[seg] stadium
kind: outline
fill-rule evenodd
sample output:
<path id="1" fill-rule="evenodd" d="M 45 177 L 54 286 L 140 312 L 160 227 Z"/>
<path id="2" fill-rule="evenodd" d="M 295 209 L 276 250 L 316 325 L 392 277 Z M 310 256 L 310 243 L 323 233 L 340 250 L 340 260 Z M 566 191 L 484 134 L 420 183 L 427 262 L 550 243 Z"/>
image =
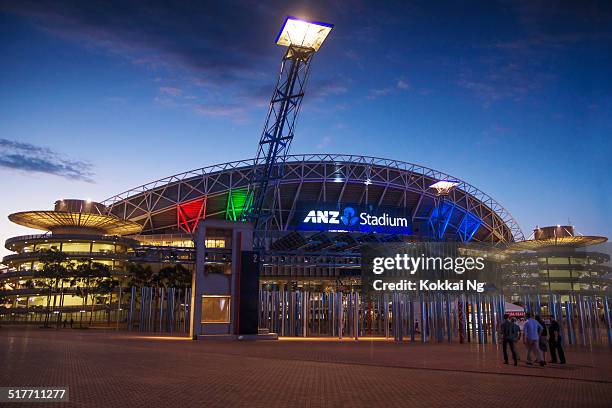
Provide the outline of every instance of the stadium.
<path id="1" fill-rule="evenodd" d="M 607 317 L 608 339 L 612 342 L 608 309 L 610 271 L 607 254 L 570 256 L 574 248 L 603 243 L 606 237 L 575 238 L 573 228 L 548 229 L 527 240 L 509 211 L 487 194 L 467 182 L 437 170 L 398 160 L 346 154 L 289 154 L 311 62 L 334 25 L 287 17 L 275 42 L 286 48 L 255 158 L 213 165 L 156 180 L 116 195 L 99 203 L 74 199 L 58 200 L 54 209 L 19 212 L 8 216 L 14 223 L 46 232 L 42 234 L 9 238 L 4 246 L 15 253 L 3 258 L 6 268 L 0 276 L 4 306 L 0 311 L 1 321 L 65 325 L 76 320 L 139 331 L 188 332 L 194 339 L 204 336 L 281 336 L 380 337 L 429 341 L 496 341 L 497 325 L 511 299 L 526 309 L 559 319 L 570 330 L 580 327 L 583 336 L 571 335 L 570 342 L 582 337 L 584 344 L 600 340 L 599 330 L 586 337 L 585 322 L 593 328 L 602 316 Z M 473 243 L 493 250 L 495 259 L 504 265 L 484 293 L 454 294 L 439 292 L 366 295 L 362 290 L 361 250 L 369 244 L 392 243 L 408 246 L 429 243 L 452 243 L 460 248 Z M 545 265 L 567 260 L 571 267 L 552 269 Z M 549 239 L 555 242 L 553 253 L 538 258 L 539 250 L 550 250 Z"/>
<path id="2" fill-rule="evenodd" d="M 440 338 L 440 330 L 460 334 L 458 317 L 461 310 L 477 313 L 465 319 L 465 337 L 484 341 L 495 334 L 486 316 L 499 314 L 508 299 L 545 315 L 564 308 L 582 288 L 595 315 L 600 314 L 601 300 L 608 286 L 609 256 L 599 253 L 597 264 L 587 269 L 597 271 L 596 286 L 552 287 L 537 290 L 544 276 L 526 278 L 517 260 L 534 259 L 529 269 L 537 268 L 537 250 L 550 248 L 550 233 L 526 240 L 516 221 L 506 209 L 487 194 L 460 179 L 432 169 L 405 162 L 363 156 L 314 154 L 288 156 L 274 189 L 264 231 L 253 232 L 263 250 L 257 304 L 259 328 L 284 336 L 419 336 L 418 325 L 431 324 L 430 332 L 421 338 Z M 205 273 L 232 275 L 232 226 L 244 224 L 243 212 L 248 210 L 247 188 L 255 160 L 244 160 L 205 167 L 157 180 L 116 195 L 98 203 L 79 200 L 58 200 L 54 211 L 28 211 L 8 216 L 14 223 L 47 231 L 43 234 L 9 238 L 6 248 L 17 253 L 3 258 L 7 268 L 1 278 L 10 307 L 3 310 L 3 321 L 36 322 L 71 319 L 98 324 L 112 324 L 134 330 L 187 331 L 190 317 L 191 275 L 196 269 L 197 252 L 194 235 L 199 222 L 222 226 L 207 230 Z M 518 254 L 507 258 L 504 288 L 478 299 L 467 296 L 445 314 L 441 309 L 444 298 L 432 297 L 360 300 L 360 249 L 366 243 L 431 242 L 482 243 Z M 84 280 L 53 290 L 53 301 L 47 293 L 49 277 L 45 273 L 40 251 L 56 249 L 76 263 L 89 262 L 106 265 L 117 284 L 110 290 L 100 290 Z M 146 268 L 154 275 L 183 272 L 182 284 L 160 285 L 145 280 L 136 288 L 133 276 Z M 598 237 L 567 239 L 570 227 L 563 227 L 565 239 L 554 242 L 567 253 L 580 246 L 602 243 L 606 238 Z M 230 320 L 230 308 L 211 303 L 201 309 L 212 319 L 202 326 Z M 453 180 L 457 185 L 443 197 L 430 187 L 440 180 Z M 412 322 L 399 330 L 393 326 L 392 313 Z M 524 291 L 516 279 L 537 281 Z M 231 305 L 232 295 L 222 299 Z M 485 320 L 478 324 L 480 312 Z"/>

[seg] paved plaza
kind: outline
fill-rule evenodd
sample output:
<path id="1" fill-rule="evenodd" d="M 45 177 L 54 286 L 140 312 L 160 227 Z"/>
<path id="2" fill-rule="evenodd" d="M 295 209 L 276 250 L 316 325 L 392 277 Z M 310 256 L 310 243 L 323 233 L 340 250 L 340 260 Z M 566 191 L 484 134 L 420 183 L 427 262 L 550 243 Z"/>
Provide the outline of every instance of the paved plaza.
<path id="1" fill-rule="evenodd" d="M 307 340 L 288 340 L 251 342 L 193 341 L 184 338 L 98 330 L 49 330 L 4 327 L 0 328 L 1 386 L 70 386 L 70 402 L 66 406 L 99 407 L 217 407 L 246 406 L 257 407 L 318 406 L 387 407 L 413 406 L 494 407 L 535 407 L 552 406 L 609 407 L 612 400 L 612 350 L 603 345 L 590 350 L 568 348 L 568 365 L 549 365 L 544 368 L 525 365 L 523 345 L 519 346 L 523 360 L 518 367 L 502 364 L 501 349 L 493 345 L 399 344 L 383 340 L 337 341 Z M 61 406 L 57 402 L 42 406 Z"/>

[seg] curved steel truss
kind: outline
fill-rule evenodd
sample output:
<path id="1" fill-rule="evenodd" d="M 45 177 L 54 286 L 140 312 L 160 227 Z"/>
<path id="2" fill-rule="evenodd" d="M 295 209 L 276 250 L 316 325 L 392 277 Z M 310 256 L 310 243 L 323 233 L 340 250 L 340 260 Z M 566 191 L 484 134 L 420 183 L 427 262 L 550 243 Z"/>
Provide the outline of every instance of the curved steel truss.
<path id="1" fill-rule="evenodd" d="M 448 228 L 462 241 L 471 239 L 489 242 L 508 242 L 524 240 L 524 236 L 518 224 L 505 208 L 485 193 L 468 183 L 440 171 L 406 162 L 373 157 L 341 154 L 305 154 L 288 156 L 279 189 L 274 194 L 275 208 L 266 228 L 274 230 L 288 230 L 296 208 L 300 201 L 383 205 L 400 207 L 410 211 L 413 222 L 427 223 L 435 214 L 437 197 L 429 187 L 434 181 L 451 179 L 459 183 L 446 200 L 453 210 L 449 212 Z M 250 159 L 214 165 L 178 174 L 148 183 L 109 198 L 103 202 L 112 214 L 143 224 L 143 233 L 169 233 L 183 230 L 179 215 L 183 213 L 180 206 L 203 198 L 205 211 L 201 217 L 237 219 L 236 211 L 242 207 L 245 191 L 251 176 L 254 159 Z M 474 220 L 479 220 L 477 230 L 467 235 L 462 228 Z"/>

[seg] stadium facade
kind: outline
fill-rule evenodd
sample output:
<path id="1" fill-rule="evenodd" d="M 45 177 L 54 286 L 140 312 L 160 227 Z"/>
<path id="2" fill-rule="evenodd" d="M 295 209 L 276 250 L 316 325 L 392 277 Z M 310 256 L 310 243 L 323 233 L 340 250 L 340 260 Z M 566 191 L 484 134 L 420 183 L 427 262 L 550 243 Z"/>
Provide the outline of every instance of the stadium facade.
<path id="1" fill-rule="evenodd" d="M 595 251 L 587 254 L 583 247 L 605 241 L 605 237 L 578 238 L 570 227 L 547 229 L 527 240 L 511 214 L 490 196 L 466 182 L 436 170 L 404 162 L 363 156 L 318 154 L 287 156 L 266 202 L 274 204 L 266 210 L 265 233 L 253 232 L 257 247 L 261 249 L 258 306 L 258 327 L 285 336 L 386 336 L 419 338 L 423 341 L 470 337 L 482 342 L 495 338 L 495 326 L 506 302 L 511 300 L 537 312 L 569 321 L 576 318 L 595 326 L 604 317 L 609 319 L 607 298 L 610 288 L 609 255 Z M 254 161 L 245 160 L 206 167 L 161 179 L 111 197 L 99 204 L 75 200 L 57 201 L 54 211 L 29 211 L 8 216 L 17 224 L 44 230 L 44 234 L 10 238 L 4 246 L 15 253 L 4 258 L 5 271 L 0 276 L 6 305 L 2 310 L 3 322 L 87 320 L 141 330 L 182 331 L 189 327 L 191 290 L 190 277 L 197 266 L 194 234 L 199 223 L 206 223 L 204 273 L 208 276 L 231 276 L 240 262 L 235 255 L 239 249 L 233 225 L 243 224 L 243 213 L 249 207 L 247 190 Z M 431 294 L 417 298 L 401 295 L 371 299 L 360 298 L 360 248 L 367 243 L 428 241 L 479 243 L 503 249 L 504 265 L 503 286 L 494 293 L 450 299 L 446 294 Z M 239 294 L 228 289 L 226 293 L 203 296 L 201 323 L 207 327 L 229 322 Z M 443 198 L 429 187 L 440 180 L 452 180 L 458 184 Z M 64 276 L 53 275 L 53 251 L 65 254 L 60 263 L 71 263 Z M 559 257 L 574 267 L 542 267 L 543 263 L 560 265 Z M 91 264 L 107 266 L 91 273 Z M 234 326 L 222 329 L 231 335 Z M 583 255 L 572 255 L 580 247 Z M 583 341 L 595 341 L 599 334 Z"/>

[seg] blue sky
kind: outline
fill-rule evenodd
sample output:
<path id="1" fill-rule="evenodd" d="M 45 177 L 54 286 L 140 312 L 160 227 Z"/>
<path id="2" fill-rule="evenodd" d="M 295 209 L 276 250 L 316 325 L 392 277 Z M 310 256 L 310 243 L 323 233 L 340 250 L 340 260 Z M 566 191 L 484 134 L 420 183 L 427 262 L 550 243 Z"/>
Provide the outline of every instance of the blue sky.
<path id="1" fill-rule="evenodd" d="M 509 209 L 528 236 L 533 226 L 572 222 L 580 233 L 612 236 L 610 178 L 612 147 L 612 10 L 607 1 L 561 5 L 557 2 L 509 1 L 458 2 L 367 2 L 363 1 L 301 2 L 152 2 L 57 2 L 0 1 L 0 191 L 0 240 L 31 231 L 10 224 L 5 216 L 14 211 L 50 208 L 56 199 L 77 197 L 100 200 L 148 181 L 211 164 L 254 156 L 283 50 L 272 42 L 286 14 L 336 23 L 335 29 L 314 60 L 292 153 L 322 152 L 364 154 L 407 161 L 435 168 L 472 183 Z"/>

